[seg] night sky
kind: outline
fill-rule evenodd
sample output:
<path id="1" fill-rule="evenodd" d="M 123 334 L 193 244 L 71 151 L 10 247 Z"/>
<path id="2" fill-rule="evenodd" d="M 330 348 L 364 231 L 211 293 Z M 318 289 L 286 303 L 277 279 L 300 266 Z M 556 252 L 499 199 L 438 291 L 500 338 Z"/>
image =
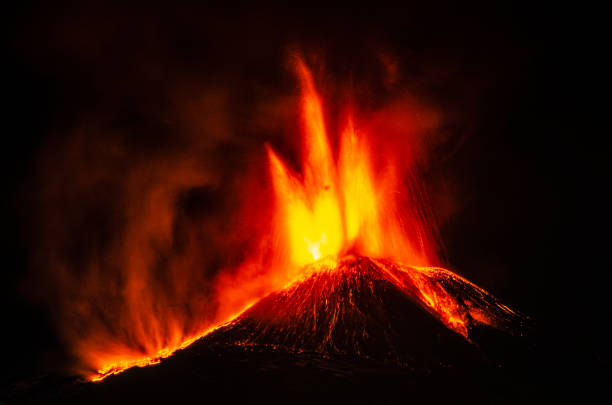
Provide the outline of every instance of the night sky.
<path id="1" fill-rule="evenodd" d="M 293 92 L 294 80 L 287 66 L 287 55 L 296 48 L 321 59 L 330 82 L 351 76 L 363 106 L 374 108 L 390 94 L 380 62 L 385 56 L 397 62 L 399 87 L 416 99 L 441 113 L 440 142 L 433 142 L 421 167 L 432 198 L 432 210 L 440 212 L 439 234 L 446 264 L 535 320 L 542 364 L 573 364 L 598 381 L 611 358 L 601 319 L 607 262 L 600 259 L 609 237 L 597 237 L 606 224 L 604 191 L 607 187 L 603 144 L 607 130 L 591 129 L 595 98 L 594 35 L 582 13 L 552 7 L 503 3 L 408 5 L 402 8 L 268 9 L 213 9 L 145 4 L 113 8 L 97 1 L 84 5 L 52 2 L 16 6 L 6 14 L 4 93 L 2 240 L 4 263 L 2 272 L 3 384 L 45 373 L 62 373 L 74 362 L 55 328 L 48 272 L 40 260 L 49 249 L 69 249 L 70 263 L 84 265 L 117 237 L 122 226 L 116 215 L 121 209 L 122 173 L 150 172 L 150 161 L 173 169 L 173 162 L 194 158 L 212 185 L 187 192 L 176 208 L 185 221 L 197 221 L 231 233 L 229 217 L 242 198 L 236 192 L 241 174 L 261 164 L 256 156 L 267 141 L 291 157 L 295 145 L 286 136 L 287 126 L 265 110 L 266 100 L 278 101 Z M 81 180 L 84 171 L 103 169 L 113 164 L 109 182 L 88 191 L 54 191 L 52 199 L 45 185 Z M 223 233 L 211 242 L 214 247 L 231 250 L 248 242 L 224 240 Z M 208 272 L 237 258 L 218 255 L 207 263 Z M 87 211 L 87 215 L 67 215 L 74 209 Z"/>

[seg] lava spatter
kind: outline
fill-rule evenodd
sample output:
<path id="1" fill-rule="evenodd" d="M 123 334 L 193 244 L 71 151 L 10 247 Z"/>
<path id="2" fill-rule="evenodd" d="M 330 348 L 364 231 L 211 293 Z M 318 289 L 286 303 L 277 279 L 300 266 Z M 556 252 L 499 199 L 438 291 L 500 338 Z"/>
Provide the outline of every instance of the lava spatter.
<path id="1" fill-rule="evenodd" d="M 90 379 L 99 380 L 130 367 L 153 364 L 200 338 L 212 343 L 245 347 L 263 347 L 328 355 L 338 354 L 371 358 L 405 364 L 417 364 L 417 359 L 433 352 L 432 345 L 441 339 L 448 343 L 450 354 L 474 350 L 480 327 L 499 330 L 509 335 L 523 334 L 527 319 L 514 312 L 480 287 L 439 266 L 432 222 L 422 194 L 406 184 L 406 179 L 419 184 L 418 177 L 407 162 L 398 162 L 398 155 L 381 156 L 373 144 L 384 143 L 386 133 L 372 133 L 372 127 L 362 124 L 353 106 L 347 106 L 335 142 L 330 142 L 323 101 L 316 89 L 312 75 L 302 59 L 296 57 L 295 66 L 301 89 L 299 105 L 302 146 L 301 168 L 297 170 L 285 162 L 272 146 L 267 145 L 268 168 L 274 193 L 270 202 L 274 207 L 269 232 L 274 235 L 274 266 L 258 271 L 258 277 L 269 278 L 274 288 L 257 296 L 239 291 L 231 297 L 245 309 L 195 335 L 179 336 L 178 343 L 155 352 L 126 356 L 120 355 L 104 357 L 104 363 Z"/>

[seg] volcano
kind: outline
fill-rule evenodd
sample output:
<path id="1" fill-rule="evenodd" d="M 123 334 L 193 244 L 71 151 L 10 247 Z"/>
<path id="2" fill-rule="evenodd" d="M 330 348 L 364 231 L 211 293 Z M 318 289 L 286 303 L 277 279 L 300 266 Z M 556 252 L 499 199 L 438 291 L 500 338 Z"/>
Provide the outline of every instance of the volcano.
<path id="1" fill-rule="evenodd" d="M 361 256 L 350 255 L 338 260 L 322 260 L 307 267 L 300 279 L 262 299 L 236 319 L 202 339 L 209 344 L 239 346 L 255 350 L 278 350 L 296 353 L 313 353 L 327 357 L 360 357 L 407 367 L 425 367 L 446 362 L 478 357 L 477 346 L 484 344 L 482 331 L 497 330 L 508 336 L 525 335 L 527 328 L 527 319 L 506 307 L 490 294 L 456 274 L 441 268 L 408 266 Z"/>
<path id="2" fill-rule="evenodd" d="M 204 390 L 207 397 L 228 403 L 250 401 L 254 395 L 271 403 L 300 403 L 349 401 L 353 403 L 375 403 L 400 397 L 410 392 L 411 398 L 441 401 L 473 400 L 475 391 L 485 403 L 494 398 L 486 390 L 513 390 L 517 384 L 523 384 L 525 363 L 531 361 L 529 337 L 530 319 L 508 308 L 490 294 L 456 274 L 442 268 L 408 266 L 390 261 L 348 254 L 341 259 L 322 259 L 304 268 L 301 278 L 259 300 L 239 316 L 151 367 L 135 367 L 97 383 L 75 384 L 74 380 L 42 380 L 15 391 L 14 398 L 21 399 L 34 396 L 43 402 L 66 403 L 94 403 L 125 402 L 172 403 L 178 391 L 186 398 L 198 398 Z"/>
<path id="3" fill-rule="evenodd" d="M 236 213 L 235 231 L 248 235 L 248 243 L 236 245 L 240 250 L 224 252 L 231 258 L 213 278 L 192 283 L 190 276 L 201 271 L 199 259 L 209 249 L 194 243 L 194 257 L 163 273 L 152 273 L 161 256 L 145 260 L 129 242 L 120 248 L 129 259 L 125 266 L 128 276 L 119 294 L 118 307 L 108 306 L 109 315 L 102 321 L 83 320 L 81 330 L 71 321 L 70 333 L 76 336 L 71 350 L 79 361 L 78 373 L 93 382 L 133 368 L 159 364 L 179 364 L 186 354 L 204 350 L 209 358 L 217 356 L 229 359 L 222 367 L 233 367 L 235 358 L 245 359 L 261 354 L 273 368 L 283 357 L 299 363 L 305 358 L 328 361 L 370 362 L 402 370 L 432 370 L 442 365 L 497 363 L 499 354 L 514 353 L 507 344 L 526 334 L 528 319 L 507 307 L 486 291 L 458 275 L 442 267 L 436 219 L 430 208 L 424 181 L 419 174 L 419 143 L 412 139 L 419 127 L 418 119 L 374 111 L 361 111 L 353 101 L 324 103 L 305 60 L 298 55 L 292 61 L 300 91 L 297 103 L 301 144 L 294 150 L 299 156 L 285 157 L 269 142 L 261 145 L 267 156 L 265 188 L 258 187 L 264 175 L 245 182 L 239 193 L 250 196 L 239 206 L 245 212 Z M 134 232 L 135 246 L 141 246 L 147 239 Z M 74 307 L 90 315 L 89 304 Z M 335 119 L 325 119 L 325 112 L 337 112 Z M 210 369 L 210 364 L 199 364 L 195 369 Z M 263 191 L 251 199 L 250 189 Z M 224 232 L 214 238 L 226 239 Z"/>

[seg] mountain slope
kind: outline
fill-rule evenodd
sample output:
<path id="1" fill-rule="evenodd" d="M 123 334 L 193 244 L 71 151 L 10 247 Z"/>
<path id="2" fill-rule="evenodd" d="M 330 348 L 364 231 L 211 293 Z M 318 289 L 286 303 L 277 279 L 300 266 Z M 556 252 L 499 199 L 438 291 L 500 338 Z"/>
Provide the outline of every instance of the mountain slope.
<path id="1" fill-rule="evenodd" d="M 508 334 L 523 333 L 525 320 L 483 290 L 464 279 L 446 270 L 438 268 L 418 268 L 362 257 L 349 256 L 337 262 L 319 262 L 308 268 L 302 279 L 281 290 L 268 295 L 231 323 L 204 338 L 209 343 L 302 352 L 312 352 L 327 356 L 356 356 L 411 366 L 452 361 L 462 358 L 473 358 L 479 356 L 473 343 L 481 328 L 496 328 Z"/>
<path id="2" fill-rule="evenodd" d="M 49 378 L 21 383 L 9 392 L 10 403 L 59 403 L 64 404 L 153 403 L 196 402 L 245 403 L 259 397 L 269 403 L 339 403 L 394 403 L 408 395 L 411 400 L 434 402 L 497 402 L 500 392 L 518 403 L 533 398 L 539 382 L 537 357 L 533 355 L 533 348 L 516 345 L 526 328 L 527 320 L 509 309 L 483 290 L 451 272 L 437 268 L 418 268 L 362 257 L 347 257 L 337 262 L 323 261 L 308 267 L 302 279 L 263 298 L 234 321 L 204 337 L 153 366 L 133 368 L 97 383 L 80 384 L 69 378 L 62 380 Z M 491 349 L 506 356 L 503 360 L 491 356 Z"/>

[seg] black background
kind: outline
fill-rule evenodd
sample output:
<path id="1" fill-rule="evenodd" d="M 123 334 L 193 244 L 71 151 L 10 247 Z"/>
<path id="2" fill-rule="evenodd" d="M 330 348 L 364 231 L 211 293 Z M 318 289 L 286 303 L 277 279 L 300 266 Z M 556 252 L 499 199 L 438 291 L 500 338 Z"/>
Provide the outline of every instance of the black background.
<path id="1" fill-rule="evenodd" d="M 466 131 L 467 138 L 440 167 L 471 193 L 461 210 L 440 228 L 448 264 L 536 321 L 542 373 L 568 378 L 564 390 L 578 383 L 578 375 L 587 376 L 595 386 L 605 379 L 609 356 L 606 336 L 605 275 L 609 266 L 600 258 L 606 254 L 606 188 L 605 131 L 592 125 L 602 105 L 598 89 L 598 25 L 589 11 L 542 4 L 538 6 L 487 2 L 464 4 L 408 4 L 401 8 L 343 7 L 332 9 L 215 9 L 138 5 L 115 8 L 101 4 L 25 4 L 5 14 L 8 44 L 5 50 L 2 178 L 2 237 L 3 259 L 1 300 L 3 349 L 2 380 L 10 382 L 52 370 L 67 357 L 43 308 L 29 300 L 23 287 L 32 248 L 32 178 L 37 157 L 48 140 L 64 136 L 77 121 L 93 112 L 104 111 L 127 127 L 156 126 L 152 116 L 168 102 L 167 89 L 177 76 L 216 78 L 249 96 L 249 87 L 273 87 L 283 73 L 286 45 L 320 46 L 325 50 L 330 68 L 342 73 L 347 66 L 361 66 L 371 44 L 381 44 L 404 61 L 402 73 L 426 78 L 423 93 L 457 117 L 447 131 Z M 135 135 L 142 144 L 157 142 L 157 138 Z M 156 61 L 155 69 L 146 70 L 149 61 Z M 232 150 L 224 151 L 231 163 Z"/>

